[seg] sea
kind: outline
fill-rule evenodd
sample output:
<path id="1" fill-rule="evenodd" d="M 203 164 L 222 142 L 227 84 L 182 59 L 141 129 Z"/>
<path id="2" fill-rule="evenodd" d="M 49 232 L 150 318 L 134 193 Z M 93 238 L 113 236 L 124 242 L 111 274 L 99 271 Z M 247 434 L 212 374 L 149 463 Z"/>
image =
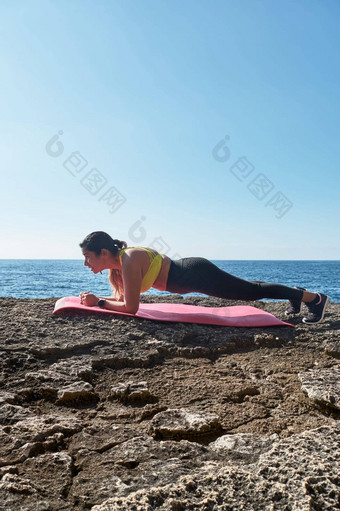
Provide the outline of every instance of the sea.
<path id="1" fill-rule="evenodd" d="M 108 279 L 108 271 L 104 269 L 103 274 L 95 275 L 83 264 L 83 260 L 11 259 L 0 259 L 0 297 L 29 298 L 42 298 L 70 296 L 78 295 L 82 291 L 89 291 L 99 296 L 111 296 L 111 291 Z M 211 260 L 221 269 L 246 280 L 259 280 L 291 286 L 300 286 L 312 291 L 316 291 L 328 294 L 332 302 L 340 302 L 340 260 L 295 260 Z M 169 293 L 151 289 L 144 294 L 168 295 Z M 191 295 L 203 296 L 198 293 L 191 293 Z"/>

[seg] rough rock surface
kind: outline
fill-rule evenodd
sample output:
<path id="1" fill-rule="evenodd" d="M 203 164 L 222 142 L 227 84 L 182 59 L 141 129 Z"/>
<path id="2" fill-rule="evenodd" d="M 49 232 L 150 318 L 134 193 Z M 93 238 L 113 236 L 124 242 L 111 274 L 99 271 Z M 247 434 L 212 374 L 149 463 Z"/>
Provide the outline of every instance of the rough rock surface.
<path id="1" fill-rule="evenodd" d="M 174 438 L 178 439 L 185 438 L 197 439 L 213 433 L 219 432 L 221 428 L 218 415 L 213 413 L 194 413 L 190 411 L 182 409 L 168 409 L 155 415 L 151 421 L 150 430 L 151 434 L 156 438 L 161 439 L 167 439 Z"/>
<path id="2" fill-rule="evenodd" d="M 142 402 L 146 403 L 152 397 L 145 381 L 140 382 L 136 382 L 128 381 L 129 382 L 119 384 L 111 387 L 110 398 L 119 400 L 123 402 Z"/>
<path id="3" fill-rule="evenodd" d="M 314 369 L 307 372 L 299 374 L 299 378 L 302 384 L 302 389 L 307 395 L 311 399 L 325 406 L 332 407 L 340 410 L 340 364 L 339 366 L 322 369 Z"/>
<path id="4" fill-rule="evenodd" d="M 308 328 L 297 315 L 292 321 L 297 328 L 279 327 L 249 329 L 148 321 L 123 316 L 75 315 L 51 316 L 56 298 L 36 300 L 0 298 L 0 509 L 33 511 L 194 510 L 301 511 L 334 510 L 340 508 L 339 346 L 340 304 L 331 304 L 322 323 Z M 161 299 L 209 306 L 236 305 L 219 299 L 173 296 Z M 285 302 L 249 302 L 284 319 Z M 158 297 L 146 296 L 143 301 L 161 301 Z"/>

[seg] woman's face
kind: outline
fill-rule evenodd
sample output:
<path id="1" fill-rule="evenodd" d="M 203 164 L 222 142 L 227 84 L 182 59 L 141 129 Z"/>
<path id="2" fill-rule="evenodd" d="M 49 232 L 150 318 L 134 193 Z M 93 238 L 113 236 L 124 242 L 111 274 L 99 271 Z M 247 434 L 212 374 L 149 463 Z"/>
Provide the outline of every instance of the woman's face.
<path id="1" fill-rule="evenodd" d="M 84 249 L 82 249 L 82 251 L 84 258 L 84 265 L 90 268 L 93 273 L 96 274 L 104 269 L 103 267 L 103 263 L 101 255 L 97 255 L 95 252 Z"/>

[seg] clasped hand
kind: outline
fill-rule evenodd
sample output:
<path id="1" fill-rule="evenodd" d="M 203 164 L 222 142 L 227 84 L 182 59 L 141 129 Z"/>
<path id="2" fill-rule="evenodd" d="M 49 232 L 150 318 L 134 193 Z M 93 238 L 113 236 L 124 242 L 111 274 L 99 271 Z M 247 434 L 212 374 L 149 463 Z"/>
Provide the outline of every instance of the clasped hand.
<path id="1" fill-rule="evenodd" d="M 79 297 L 80 299 L 80 303 L 87 306 L 96 306 L 98 302 L 99 299 L 100 298 L 95 295 L 89 292 L 80 292 Z"/>

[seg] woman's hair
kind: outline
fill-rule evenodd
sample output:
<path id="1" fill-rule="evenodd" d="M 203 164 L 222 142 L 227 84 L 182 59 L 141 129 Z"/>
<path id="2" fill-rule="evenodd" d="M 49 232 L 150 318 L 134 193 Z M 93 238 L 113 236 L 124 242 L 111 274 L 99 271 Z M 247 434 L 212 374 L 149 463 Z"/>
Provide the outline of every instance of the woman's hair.
<path id="1" fill-rule="evenodd" d="M 127 247 L 127 242 L 111 238 L 111 236 L 102 231 L 95 231 L 85 237 L 83 241 L 78 245 L 83 249 L 94 252 L 98 255 L 100 255 L 102 249 L 104 248 L 110 251 L 114 257 L 123 249 Z M 121 271 L 116 269 L 109 269 L 109 281 L 115 298 L 119 300 L 124 294 L 124 290 Z"/>

